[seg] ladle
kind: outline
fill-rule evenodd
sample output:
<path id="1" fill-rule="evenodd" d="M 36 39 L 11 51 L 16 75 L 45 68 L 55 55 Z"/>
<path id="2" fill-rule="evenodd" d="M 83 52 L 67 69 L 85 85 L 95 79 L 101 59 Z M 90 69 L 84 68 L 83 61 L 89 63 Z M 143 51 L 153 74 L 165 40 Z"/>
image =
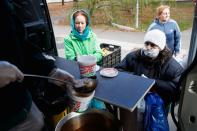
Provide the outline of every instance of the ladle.
<path id="1" fill-rule="evenodd" d="M 32 77 L 37 78 L 48 79 L 53 80 L 67 84 L 73 87 L 75 91 L 82 93 L 89 93 L 93 91 L 96 87 L 97 83 L 96 79 L 89 78 L 85 78 L 76 80 L 75 79 L 73 83 L 71 82 L 58 79 L 51 77 L 39 75 L 31 74 L 24 74 L 25 77 Z"/>

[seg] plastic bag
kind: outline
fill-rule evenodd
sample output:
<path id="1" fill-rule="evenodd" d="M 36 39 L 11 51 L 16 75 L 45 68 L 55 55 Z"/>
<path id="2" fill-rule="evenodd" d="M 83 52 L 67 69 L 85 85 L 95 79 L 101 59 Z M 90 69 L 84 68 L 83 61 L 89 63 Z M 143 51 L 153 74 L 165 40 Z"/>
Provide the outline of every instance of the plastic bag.
<path id="1" fill-rule="evenodd" d="M 169 127 L 168 123 L 167 116 L 164 105 L 163 101 L 160 97 L 160 96 L 155 93 L 149 93 L 145 96 L 146 108 L 145 106 L 144 121 L 144 131 L 169 131 Z"/>

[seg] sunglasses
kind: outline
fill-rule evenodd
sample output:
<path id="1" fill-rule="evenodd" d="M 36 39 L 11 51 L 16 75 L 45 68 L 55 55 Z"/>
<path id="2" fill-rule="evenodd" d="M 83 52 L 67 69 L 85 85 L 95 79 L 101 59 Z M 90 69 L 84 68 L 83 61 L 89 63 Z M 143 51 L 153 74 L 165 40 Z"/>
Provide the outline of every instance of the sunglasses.
<path id="1" fill-rule="evenodd" d="M 153 48 L 158 47 L 158 46 L 151 42 L 145 42 L 145 46 L 149 46 Z"/>

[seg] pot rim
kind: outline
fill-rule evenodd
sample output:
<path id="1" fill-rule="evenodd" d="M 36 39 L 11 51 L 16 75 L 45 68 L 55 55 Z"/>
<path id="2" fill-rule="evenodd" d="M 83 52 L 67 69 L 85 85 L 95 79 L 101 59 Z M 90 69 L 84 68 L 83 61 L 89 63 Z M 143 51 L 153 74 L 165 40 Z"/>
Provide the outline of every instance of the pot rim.
<path id="1" fill-rule="evenodd" d="M 78 116 L 83 113 L 72 112 L 62 118 L 58 123 L 56 126 L 55 131 L 61 131 L 61 127 L 69 120 L 74 117 Z"/>
<path id="2" fill-rule="evenodd" d="M 85 115 L 93 113 L 97 113 L 105 116 L 110 119 L 115 120 L 117 120 L 118 123 L 118 119 L 116 118 L 115 117 L 113 114 L 107 111 L 103 110 L 94 109 L 90 109 L 81 113 L 73 112 L 72 112 L 62 118 L 58 123 L 55 129 L 55 131 L 61 131 L 62 126 L 69 120 L 72 118 L 82 115 L 82 116 Z"/>

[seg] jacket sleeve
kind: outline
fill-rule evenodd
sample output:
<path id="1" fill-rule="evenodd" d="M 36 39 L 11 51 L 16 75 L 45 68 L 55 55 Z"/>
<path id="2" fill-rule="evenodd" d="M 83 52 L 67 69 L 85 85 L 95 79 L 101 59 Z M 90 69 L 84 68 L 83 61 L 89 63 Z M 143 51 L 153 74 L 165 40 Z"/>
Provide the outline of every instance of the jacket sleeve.
<path id="1" fill-rule="evenodd" d="M 175 20 L 175 24 L 174 37 L 175 43 L 174 44 L 175 48 L 174 46 L 175 50 L 175 53 L 179 53 L 181 48 L 181 34 L 180 29 L 176 21 Z"/>
<path id="2" fill-rule="evenodd" d="M 65 54 L 65 58 L 69 60 L 75 60 L 77 56 L 76 55 L 74 49 L 74 48 L 71 41 L 70 42 L 69 38 L 65 38 L 64 41 Z"/>
<path id="3" fill-rule="evenodd" d="M 134 70 L 133 65 L 134 61 L 132 60 L 134 56 L 132 55 L 134 55 L 132 51 L 131 53 L 127 54 L 127 56 L 114 68 L 118 68 L 116 69 L 126 71 L 133 72 L 133 68 Z"/>
<path id="4" fill-rule="evenodd" d="M 163 101 L 167 101 L 168 102 L 173 100 L 176 95 L 177 92 L 178 94 L 179 89 L 178 85 L 179 79 L 183 71 L 183 68 L 173 59 L 172 58 L 170 63 L 166 68 L 163 75 L 162 75 L 160 79 L 156 79 L 155 86 L 154 84 L 156 92 L 165 100 Z"/>

